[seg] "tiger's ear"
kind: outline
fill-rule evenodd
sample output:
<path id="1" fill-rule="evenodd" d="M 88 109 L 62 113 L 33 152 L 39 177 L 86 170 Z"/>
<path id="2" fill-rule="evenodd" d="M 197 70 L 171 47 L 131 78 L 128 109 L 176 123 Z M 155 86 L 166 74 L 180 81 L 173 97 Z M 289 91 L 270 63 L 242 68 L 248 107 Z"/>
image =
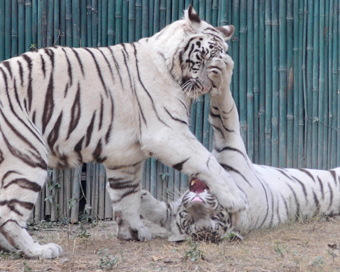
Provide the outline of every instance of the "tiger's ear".
<path id="1" fill-rule="evenodd" d="M 201 22 L 201 20 L 199 16 L 196 12 L 192 6 L 193 5 L 189 5 L 188 10 L 185 11 L 185 18 L 186 24 L 190 27 L 197 27 Z"/>
<path id="2" fill-rule="evenodd" d="M 220 32 L 223 37 L 224 37 L 225 41 L 229 40 L 231 38 L 235 31 L 235 27 L 232 25 L 228 25 L 224 26 L 216 27 L 216 29 Z"/>

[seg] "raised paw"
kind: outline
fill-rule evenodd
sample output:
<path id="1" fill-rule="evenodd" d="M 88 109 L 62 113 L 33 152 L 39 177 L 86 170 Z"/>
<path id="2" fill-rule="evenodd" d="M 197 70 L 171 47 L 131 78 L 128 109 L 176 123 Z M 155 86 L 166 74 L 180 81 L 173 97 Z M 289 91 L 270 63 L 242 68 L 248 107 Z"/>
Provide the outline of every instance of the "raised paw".
<path id="1" fill-rule="evenodd" d="M 227 210 L 228 212 L 233 213 L 240 212 L 249 208 L 248 201 L 248 200 L 245 194 L 240 191 L 235 196 L 228 191 L 226 192 L 223 190 L 219 190 L 218 192 L 214 192 L 215 195 L 218 200 L 219 204 Z"/>
<path id="2" fill-rule="evenodd" d="M 36 243 L 33 248 L 30 249 L 25 252 L 27 256 L 32 257 L 37 257 L 43 259 L 51 259 L 59 257 L 63 254 L 63 250 L 62 249 L 59 245 L 51 243 L 49 244 L 44 245 L 40 245 L 37 243 Z"/>

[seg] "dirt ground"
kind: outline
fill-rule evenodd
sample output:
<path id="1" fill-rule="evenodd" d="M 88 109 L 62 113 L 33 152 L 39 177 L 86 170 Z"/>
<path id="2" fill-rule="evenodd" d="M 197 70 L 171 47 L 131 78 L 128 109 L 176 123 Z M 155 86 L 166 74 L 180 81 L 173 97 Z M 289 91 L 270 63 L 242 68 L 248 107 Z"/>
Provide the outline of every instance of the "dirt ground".
<path id="1" fill-rule="evenodd" d="M 340 221 L 333 219 L 322 219 L 305 222 L 291 223 L 268 230 L 254 231 L 245 236 L 242 242 L 237 241 L 231 242 L 226 240 L 218 244 L 189 241 L 178 243 L 169 242 L 165 239 L 166 231 L 150 224 L 153 233 L 158 237 L 149 242 L 127 242 L 116 239 L 114 222 L 108 221 L 101 221 L 95 226 L 91 224 L 65 225 L 58 227 L 54 225 L 36 226 L 29 232 L 41 243 L 56 242 L 64 248 L 64 255 L 58 259 L 50 260 L 27 259 L 17 254 L 0 253 L 0 271 L 120 271 L 225 271 L 340 271 Z"/>

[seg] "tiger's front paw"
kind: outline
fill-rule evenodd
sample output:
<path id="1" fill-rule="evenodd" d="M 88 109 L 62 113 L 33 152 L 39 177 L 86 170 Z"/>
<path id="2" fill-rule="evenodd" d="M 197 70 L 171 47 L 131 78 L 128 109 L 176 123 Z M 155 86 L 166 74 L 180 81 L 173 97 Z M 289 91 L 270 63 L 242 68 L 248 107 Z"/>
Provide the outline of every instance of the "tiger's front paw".
<path id="1" fill-rule="evenodd" d="M 23 250 L 29 258 L 30 257 L 36 257 L 42 259 L 51 259 L 56 258 L 62 256 L 63 252 L 63 250 L 59 245 L 51 243 L 49 244 L 44 245 L 40 245 L 36 243 L 33 248 L 27 250 Z"/>
<path id="2" fill-rule="evenodd" d="M 115 212 L 115 220 L 117 224 L 117 234 L 118 238 L 125 240 L 147 241 L 148 241 L 152 240 L 152 234 L 148 228 L 144 226 L 144 225 L 140 219 L 134 219 L 135 222 L 129 222 L 128 220 L 124 220 L 120 211 L 116 211 L 118 212 Z"/>
<path id="3" fill-rule="evenodd" d="M 220 205 L 224 208 L 230 213 L 235 213 L 243 211 L 249 208 L 249 204 L 246 195 L 242 192 L 238 190 L 238 192 L 231 192 L 224 189 L 222 190 L 218 190 L 217 192 L 213 192 L 215 195 Z"/>

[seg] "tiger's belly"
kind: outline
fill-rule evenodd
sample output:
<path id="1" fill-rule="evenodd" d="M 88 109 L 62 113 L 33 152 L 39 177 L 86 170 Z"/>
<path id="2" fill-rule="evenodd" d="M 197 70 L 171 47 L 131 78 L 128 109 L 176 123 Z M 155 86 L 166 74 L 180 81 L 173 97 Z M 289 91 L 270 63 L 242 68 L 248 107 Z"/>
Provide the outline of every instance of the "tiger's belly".
<path id="1" fill-rule="evenodd" d="M 48 150 L 48 167 L 55 169 L 62 169 L 75 167 L 79 166 L 83 163 L 92 162 L 103 163 L 104 165 L 112 167 L 126 165 L 132 165 L 145 159 L 149 156 L 144 152 L 143 152 L 139 143 L 136 139 L 129 137 L 129 133 L 122 132 L 114 134 L 108 143 L 106 145 L 104 139 L 100 138 L 87 147 L 78 150 L 74 144 L 67 141 L 58 145 L 58 148 L 52 151 Z"/>

